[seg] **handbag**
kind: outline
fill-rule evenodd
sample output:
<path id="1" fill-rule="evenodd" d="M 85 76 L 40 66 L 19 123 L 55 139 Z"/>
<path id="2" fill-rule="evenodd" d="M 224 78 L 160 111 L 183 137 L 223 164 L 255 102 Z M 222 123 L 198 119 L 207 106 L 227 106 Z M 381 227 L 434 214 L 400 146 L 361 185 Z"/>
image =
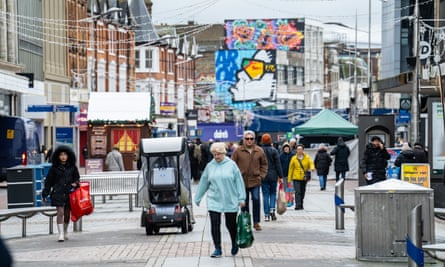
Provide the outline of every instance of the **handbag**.
<path id="1" fill-rule="evenodd" d="M 287 209 L 287 205 L 286 194 L 283 187 L 283 183 L 279 183 L 279 188 L 277 202 L 277 212 L 280 216 L 281 215 L 285 213 Z"/>
<path id="2" fill-rule="evenodd" d="M 239 247 L 240 248 L 247 248 L 252 246 L 254 239 L 252 229 L 251 217 L 248 211 L 243 211 L 238 215 L 237 222 L 237 228 L 236 243 Z"/>
<path id="3" fill-rule="evenodd" d="M 89 192 L 90 185 L 88 181 L 83 181 L 79 183 L 79 186 L 74 191 L 70 193 L 69 200 L 70 198 L 71 216 L 71 221 L 75 222 L 79 220 L 82 216 L 91 214 L 94 210 L 90 197 L 90 190 Z"/>
<path id="4" fill-rule="evenodd" d="M 302 163 L 300 159 L 298 159 L 298 161 L 300 165 L 304 172 L 304 178 L 303 178 L 305 182 L 308 182 L 311 178 L 311 172 L 309 171 L 305 171 Z"/>

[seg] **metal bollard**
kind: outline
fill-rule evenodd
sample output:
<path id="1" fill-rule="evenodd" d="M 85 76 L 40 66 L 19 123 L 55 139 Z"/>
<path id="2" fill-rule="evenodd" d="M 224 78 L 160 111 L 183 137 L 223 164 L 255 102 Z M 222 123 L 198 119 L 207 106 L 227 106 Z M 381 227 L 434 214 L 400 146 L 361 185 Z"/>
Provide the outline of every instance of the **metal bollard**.
<path id="1" fill-rule="evenodd" d="M 422 249 L 422 205 L 419 204 L 413 209 L 408 217 L 408 231 L 406 239 L 406 249 L 408 257 L 408 267 L 424 267 L 424 253 Z"/>
<path id="2" fill-rule="evenodd" d="M 344 230 L 344 213 L 345 211 L 343 207 L 342 209 L 339 205 L 344 204 L 344 184 L 345 180 L 344 179 L 340 179 L 335 185 L 335 213 L 336 230 Z"/>
<path id="3" fill-rule="evenodd" d="M 78 221 L 73 223 L 73 232 L 82 232 L 82 219 L 81 217 Z"/>

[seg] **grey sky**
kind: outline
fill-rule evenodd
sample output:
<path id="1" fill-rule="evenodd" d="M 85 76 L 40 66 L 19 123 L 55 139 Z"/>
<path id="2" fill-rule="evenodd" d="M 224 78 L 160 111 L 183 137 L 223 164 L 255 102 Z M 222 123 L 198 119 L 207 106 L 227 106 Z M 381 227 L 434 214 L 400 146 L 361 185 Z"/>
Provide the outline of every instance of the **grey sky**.
<path id="1" fill-rule="evenodd" d="M 192 20 L 200 24 L 215 23 L 223 23 L 225 19 L 250 18 L 305 18 L 317 20 L 324 22 L 340 22 L 354 28 L 357 13 L 357 26 L 359 30 L 368 32 L 369 6 L 369 0 L 180 0 L 153 0 L 153 19 L 156 24 L 162 23 L 175 24 L 184 24 L 188 21 Z M 371 0 L 371 31 L 373 36 L 380 35 L 381 13 L 381 0 Z"/>

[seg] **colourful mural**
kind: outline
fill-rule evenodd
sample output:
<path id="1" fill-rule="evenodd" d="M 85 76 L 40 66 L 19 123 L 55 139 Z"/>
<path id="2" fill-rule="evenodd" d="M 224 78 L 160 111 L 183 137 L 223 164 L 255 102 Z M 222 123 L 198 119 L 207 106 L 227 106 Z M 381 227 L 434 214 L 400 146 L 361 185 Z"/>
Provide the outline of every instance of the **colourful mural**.
<path id="1" fill-rule="evenodd" d="M 225 41 L 227 49 L 247 50 L 252 49 L 269 49 L 291 51 L 304 52 L 304 28 L 305 26 L 304 19 L 240 19 L 236 20 L 225 20 Z"/>
<path id="2" fill-rule="evenodd" d="M 216 86 L 214 97 L 214 104 L 228 105 L 240 110 L 249 110 L 258 105 L 266 106 L 276 100 L 276 50 L 220 50 L 215 53 L 215 64 Z"/>

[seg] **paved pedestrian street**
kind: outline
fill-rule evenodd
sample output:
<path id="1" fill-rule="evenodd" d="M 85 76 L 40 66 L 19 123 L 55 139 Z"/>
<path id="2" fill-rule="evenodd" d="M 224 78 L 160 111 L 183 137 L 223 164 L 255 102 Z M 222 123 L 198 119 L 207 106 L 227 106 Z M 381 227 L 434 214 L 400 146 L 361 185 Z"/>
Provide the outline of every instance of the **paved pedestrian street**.
<path id="1" fill-rule="evenodd" d="M 1 233 L 13 255 L 16 267 L 103 266 L 113 267 L 122 266 L 133 266 L 137 267 L 148 266 L 170 267 L 177 266 L 191 267 L 244 266 L 278 266 L 282 267 L 291 266 L 406 266 L 406 263 L 387 263 L 356 261 L 355 256 L 355 219 L 353 211 L 347 210 L 345 214 L 345 231 L 335 231 L 334 188 L 334 181 L 329 181 L 327 191 L 319 191 L 318 180 L 312 180 L 308 187 L 304 210 L 295 210 L 291 207 L 276 221 L 261 223 L 264 231 L 254 232 L 255 241 L 251 248 L 241 249 L 237 256 L 230 256 L 230 239 L 222 221 L 223 257 L 216 259 L 208 257 L 214 250 L 210 234 L 210 225 L 204 200 L 200 207 L 194 207 L 195 219 L 194 230 L 186 234 L 182 234 L 179 228 L 161 228 L 159 235 L 147 236 L 144 228 L 140 226 L 141 208 L 135 208 L 133 212 L 128 211 L 128 196 L 115 196 L 104 203 L 97 197 L 94 214 L 83 217 L 82 232 L 69 232 L 69 241 L 57 242 L 57 234 L 48 235 L 48 218 L 40 215 L 28 219 L 28 237 L 21 238 L 21 221 L 15 217 L 1 223 Z M 353 203 L 353 189 L 356 185 L 357 181 L 347 180 L 345 191 L 345 203 Z M 436 219 L 436 236 L 438 240 L 445 240 L 445 224 Z M 441 266 L 438 262 L 426 266 Z M 192 190 L 196 189 L 195 183 Z"/>

